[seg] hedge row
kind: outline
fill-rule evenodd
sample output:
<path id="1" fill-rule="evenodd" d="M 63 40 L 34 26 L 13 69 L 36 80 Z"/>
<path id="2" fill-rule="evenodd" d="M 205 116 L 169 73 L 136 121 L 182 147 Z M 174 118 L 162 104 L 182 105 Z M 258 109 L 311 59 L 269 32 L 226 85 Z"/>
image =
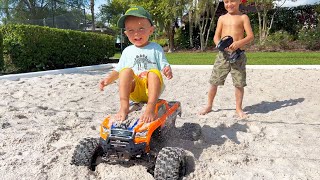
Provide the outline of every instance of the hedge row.
<path id="1" fill-rule="evenodd" d="M 1 32 L 0 35 L 0 72 L 3 70 L 4 66 L 3 51 L 3 36 Z"/>
<path id="2" fill-rule="evenodd" d="M 21 72 L 25 72 L 63 68 L 73 66 L 80 66 L 96 64 L 111 57 L 115 54 L 114 37 L 109 35 L 99 34 L 93 33 L 59 29 L 32 25 L 7 25 L 0 28 L 0 30 L 3 36 L 3 42 L 0 47 L 3 47 L 3 56 L 0 55 L 3 58 L 2 67 L 0 58 L 0 67 L 3 73 Z"/>

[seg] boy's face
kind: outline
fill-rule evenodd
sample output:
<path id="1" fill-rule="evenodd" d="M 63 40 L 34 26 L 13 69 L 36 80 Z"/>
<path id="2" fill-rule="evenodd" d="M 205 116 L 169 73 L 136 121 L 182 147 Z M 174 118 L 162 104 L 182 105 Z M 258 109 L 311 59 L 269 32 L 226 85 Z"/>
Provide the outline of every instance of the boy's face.
<path id="1" fill-rule="evenodd" d="M 241 3 L 241 0 L 223 0 L 225 9 L 227 10 L 229 14 L 238 13 L 239 11 L 239 7 Z"/>
<path id="2" fill-rule="evenodd" d="M 133 16 L 127 16 L 125 20 L 125 32 L 124 32 L 127 36 L 130 42 L 136 46 L 138 47 L 142 47 L 148 44 L 149 40 L 149 36 L 153 33 L 154 29 L 154 26 L 151 26 L 151 25 L 148 19 L 144 18 L 137 17 Z"/>

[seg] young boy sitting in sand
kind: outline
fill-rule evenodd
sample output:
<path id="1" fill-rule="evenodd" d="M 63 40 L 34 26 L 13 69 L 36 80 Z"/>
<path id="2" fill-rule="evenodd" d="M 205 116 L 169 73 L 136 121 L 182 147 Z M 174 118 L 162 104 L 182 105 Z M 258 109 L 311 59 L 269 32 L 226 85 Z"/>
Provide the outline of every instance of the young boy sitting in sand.
<path id="1" fill-rule="evenodd" d="M 246 114 L 244 113 L 242 108 L 242 104 L 244 93 L 244 88 L 246 85 L 246 63 L 247 59 L 245 54 L 242 54 L 236 62 L 232 63 L 228 62 L 229 53 L 241 48 L 253 40 L 254 37 L 248 16 L 240 12 L 239 7 L 241 3 L 241 0 L 223 0 L 225 9 L 227 10 L 227 14 L 223 15 L 219 17 L 214 37 L 214 42 L 217 46 L 220 40 L 220 39 L 226 36 L 230 36 L 233 37 L 233 43 L 223 52 L 219 51 L 214 64 L 212 73 L 209 81 L 211 85 L 209 89 L 208 96 L 208 101 L 206 107 L 199 113 L 202 115 L 206 114 L 212 111 L 213 101 L 217 92 L 218 85 L 224 85 L 225 80 L 229 72 L 231 72 L 233 83 L 235 87 L 236 107 L 236 114 L 242 119 L 246 118 Z M 245 37 L 244 31 L 246 33 Z"/>
<path id="2" fill-rule="evenodd" d="M 155 28 L 150 15 L 145 9 L 139 6 L 135 6 L 128 9 L 125 14 L 118 21 L 118 27 L 125 28 L 124 32 L 133 45 L 131 45 L 124 49 L 118 64 L 112 72 L 104 79 L 100 82 L 99 86 L 101 91 L 108 85 L 119 78 L 120 108 L 114 119 L 122 121 L 125 120 L 129 112 L 129 99 L 135 102 L 147 102 L 146 110 L 139 119 L 143 122 L 150 122 L 156 119 L 156 116 L 154 112 L 155 106 L 158 99 L 164 88 L 163 80 L 160 70 L 169 79 L 173 78 L 171 68 L 166 58 L 161 46 L 153 42 L 149 42 L 149 36 L 153 33 Z"/>

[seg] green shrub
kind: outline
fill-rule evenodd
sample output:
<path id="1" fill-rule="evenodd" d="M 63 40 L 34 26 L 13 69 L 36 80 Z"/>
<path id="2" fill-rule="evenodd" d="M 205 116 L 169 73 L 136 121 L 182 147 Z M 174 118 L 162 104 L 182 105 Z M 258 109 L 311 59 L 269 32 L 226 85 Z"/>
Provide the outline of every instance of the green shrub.
<path id="1" fill-rule="evenodd" d="M 303 28 L 301 31 L 300 29 L 298 39 L 304 46 L 305 44 L 306 49 L 313 50 L 320 50 L 320 26 L 316 26 L 318 27 L 308 28 Z"/>
<path id="2" fill-rule="evenodd" d="M 29 25 L 6 25 L 0 29 L 3 34 L 4 64 L 4 70 L 6 73 L 17 72 L 25 72 L 51 69 L 64 68 L 70 66 L 79 66 L 96 64 L 106 58 L 112 57 L 115 52 L 114 42 L 114 37 L 107 35 L 91 33 L 86 33 L 78 31 L 57 29 L 53 28 Z"/>
<path id="3" fill-rule="evenodd" d="M 189 36 L 188 32 L 183 30 L 184 29 L 180 28 L 178 29 L 177 29 L 174 40 L 174 45 L 176 49 L 188 49 L 190 47 Z"/>
<path id="4" fill-rule="evenodd" d="M 152 42 L 156 42 L 157 43 L 161 46 L 164 47 L 168 46 L 168 39 L 162 38 L 164 39 L 156 39 L 152 40 Z"/>
<path id="5" fill-rule="evenodd" d="M 293 36 L 288 33 L 288 32 L 281 30 L 269 35 L 265 43 L 265 46 L 269 47 L 270 49 L 275 51 L 280 50 L 290 50 L 288 49 L 292 48 L 289 43 L 293 41 Z"/>
<path id="6" fill-rule="evenodd" d="M 0 72 L 3 71 L 4 67 L 3 51 L 3 36 L 1 32 L 0 33 Z"/>

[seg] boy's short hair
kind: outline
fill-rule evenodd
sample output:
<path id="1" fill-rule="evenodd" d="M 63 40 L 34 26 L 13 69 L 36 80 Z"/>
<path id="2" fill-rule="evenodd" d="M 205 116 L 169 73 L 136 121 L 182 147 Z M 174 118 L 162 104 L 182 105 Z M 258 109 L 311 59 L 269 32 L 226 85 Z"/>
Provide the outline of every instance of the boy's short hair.
<path id="1" fill-rule="evenodd" d="M 153 26 L 152 18 L 151 17 L 150 13 L 143 8 L 144 7 L 138 6 L 134 6 L 132 7 L 131 7 L 126 11 L 124 15 L 120 17 L 117 23 L 119 28 L 125 28 L 125 20 L 127 16 L 132 16 L 144 18 L 148 19 L 152 26 Z"/>

